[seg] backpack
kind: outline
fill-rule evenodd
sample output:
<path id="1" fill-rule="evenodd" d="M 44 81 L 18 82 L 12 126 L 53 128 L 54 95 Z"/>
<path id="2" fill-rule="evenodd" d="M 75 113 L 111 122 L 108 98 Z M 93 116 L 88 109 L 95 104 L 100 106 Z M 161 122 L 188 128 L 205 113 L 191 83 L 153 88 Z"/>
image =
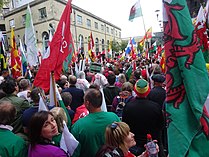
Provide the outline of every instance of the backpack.
<path id="1" fill-rule="evenodd" d="M 123 153 L 121 149 L 106 145 L 103 145 L 98 151 L 95 156 L 96 157 L 124 157 Z"/>
<path id="2" fill-rule="evenodd" d="M 117 106 L 115 112 L 117 116 L 121 119 L 122 119 L 123 110 L 125 106 L 133 97 L 134 96 L 129 96 L 129 97 L 124 99 L 119 96 L 117 96 L 118 105 Z"/>

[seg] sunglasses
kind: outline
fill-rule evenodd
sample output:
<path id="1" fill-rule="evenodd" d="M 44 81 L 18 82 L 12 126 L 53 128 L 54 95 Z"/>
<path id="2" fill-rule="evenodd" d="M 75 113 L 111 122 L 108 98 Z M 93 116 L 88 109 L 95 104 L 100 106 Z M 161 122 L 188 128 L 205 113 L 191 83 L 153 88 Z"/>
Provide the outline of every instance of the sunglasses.
<path id="1" fill-rule="evenodd" d="M 110 125 L 111 129 L 115 129 L 114 130 L 117 128 L 118 124 L 117 123 L 113 123 Z"/>

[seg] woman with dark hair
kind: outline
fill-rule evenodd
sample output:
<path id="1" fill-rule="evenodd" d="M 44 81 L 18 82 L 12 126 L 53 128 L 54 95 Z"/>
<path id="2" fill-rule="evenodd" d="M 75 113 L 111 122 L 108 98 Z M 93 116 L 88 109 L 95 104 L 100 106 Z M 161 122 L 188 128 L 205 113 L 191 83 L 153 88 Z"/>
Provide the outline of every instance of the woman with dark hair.
<path id="1" fill-rule="evenodd" d="M 60 148 L 54 145 L 52 141 L 52 137 L 58 134 L 58 129 L 57 124 L 51 112 L 45 111 L 40 111 L 42 112 L 38 112 L 33 115 L 30 121 L 29 128 L 29 138 L 31 143 L 29 147 L 29 150 L 28 157 L 39 157 L 43 156 L 56 157 L 67 157 L 67 154 Z"/>

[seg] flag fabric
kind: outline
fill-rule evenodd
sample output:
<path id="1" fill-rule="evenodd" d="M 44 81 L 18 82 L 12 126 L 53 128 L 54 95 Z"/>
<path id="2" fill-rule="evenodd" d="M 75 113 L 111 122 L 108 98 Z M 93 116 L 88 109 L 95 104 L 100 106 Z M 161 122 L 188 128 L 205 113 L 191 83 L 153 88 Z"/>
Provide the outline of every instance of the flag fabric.
<path id="1" fill-rule="evenodd" d="M 46 50 L 45 49 L 45 37 L 43 37 L 43 54 L 42 52 L 43 59 L 47 59 L 50 55 L 50 46 L 49 46 L 52 40 L 53 36 L 51 30 L 49 33 L 49 37 L 48 46 Z"/>
<path id="2" fill-rule="evenodd" d="M 144 47 L 145 40 L 144 36 L 139 42 L 139 46 L 142 47 Z"/>
<path id="3" fill-rule="evenodd" d="M 126 75 L 128 79 L 129 80 L 132 74 L 133 70 L 133 68 L 131 64 L 130 67 L 128 69 L 127 68 Z"/>
<path id="4" fill-rule="evenodd" d="M 75 62 L 75 57 L 72 57 L 75 55 L 75 51 L 74 46 L 72 43 L 70 46 L 70 49 L 72 49 L 72 51 L 65 59 L 63 63 L 63 69 L 64 73 L 67 73 L 69 68 L 68 68 L 70 63 L 73 62 Z"/>
<path id="5" fill-rule="evenodd" d="M 21 68 L 22 66 L 21 59 L 19 53 L 17 49 L 15 38 L 15 36 L 13 28 L 11 28 L 11 61 L 12 75 L 14 79 L 15 77 L 15 79 L 21 76 L 22 76 Z"/>
<path id="6" fill-rule="evenodd" d="M 66 124 L 64 120 L 63 122 L 63 126 L 64 126 L 61 139 L 60 142 L 60 148 L 62 148 L 65 152 L 71 156 L 72 156 L 72 155 L 77 147 L 79 143 L 71 133 L 70 133 Z"/>
<path id="7" fill-rule="evenodd" d="M 41 96 L 39 92 L 39 103 L 38 112 L 43 111 L 48 111 L 48 109 L 44 101 L 42 96 Z"/>
<path id="8" fill-rule="evenodd" d="M 141 5 L 140 4 L 140 0 L 138 0 L 131 8 L 129 17 L 129 21 L 133 21 L 133 19 L 139 17 L 143 16 L 142 13 Z"/>
<path id="9" fill-rule="evenodd" d="M 163 50 L 161 57 L 160 65 L 163 73 L 165 73 L 166 69 L 165 60 L 165 52 L 163 48 L 162 52 Z"/>
<path id="10" fill-rule="evenodd" d="M 50 56 L 42 61 L 42 64 L 41 64 L 34 81 L 34 85 L 38 87 L 41 87 L 45 92 L 49 90 L 50 82 L 50 71 L 54 71 L 55 80 L 59 80 L 61 72 L 63 67 L 63 63 L 67 56 L 74 51 L 73 48 L 73 42 L 70 30 L 70 23 L 71 25 L 70 19 L 71 11 L 72 13 L 71 2 L 73 0 L 69 0 L 65 8 L 58 25 L 57 29 L 49 46 L 50 46 Z"/>
<path id="11" fill-rule="evenodd" d="M 209 93 L 209 80 L 203 55 L 197 40 L 197 35 L 193 27 L 189 11 L 187 5 L 186 0 L 164 0 L 163 4 L 164 6 L 164 27 L 166 62 L 166 111 L 168 126 L 168 151 L 170 157 L 204 157 L 209 156 L 209 140 L 209 120 L 208 107 L 209 103 L 206 101 Z"/>
<path id="12" fill-rule="evenodd" d="M 26 17 L 25 30 L 25 43 L 27 47 L 27 59 L 30 66 L 34 66 L 37 65 L 38 61 L 37 55 L 38 53 L 37 44 L 36 35 L 35 37 L 35 32 L 33 24 L 31 12 L 29 4 L 28 5 L 26 13 Z"/>
<path id="13" fill-rule="evenodd" d="M 24 76 L 27 71 L 27 66 L 28 66 L 26 57 L 25 52 L 25 51 L 22 44 L 21 39 L 19 39 L 20 48 L 19 49 L 19 54 L 21 54 L 22 68 L 22 75 Z"/>
<path id="14" fill-rule="evenodd" d="M 108 52 L 107 56 L 109 59 L 112 58 L 112 41 L 110 41 L 108 47 Z"/>
<path id="15" fill-rule="evenodd" d="M 195 29 L 197 33 L 203 54 L 204 57 L 206 62 L 209 62 L 209 58 L 208 45 L 208 37 L 206 27 L 206 19 L 204 10 L 202 6 L 201 6 L 199 10 L 196 22 Z"/>
<path id="16" fill-rule="evenodd" d="M 147 31 L 145 35 L 145 39 L 151 39 L 152 37 L 152 27 L 150 27 Z"/>
<path id="17" fill-rule="evenodd" d="M 94 42 L 92 34 L 92 32 L 91 32 L 88 43 L 88 51 L 89 57 L 93 63 L 95 61 L 96 59 L 96 58 L 94 50 Z"/>
<path id="18" fill-rule="evenodd" d="M 2 32 L 0 32 L 0 55 L 1 67 L 1 71 L 5 70 L 7 67 L 6 56 L 4 46 L 3 42 L 4 44 L 4 38 Z"/>

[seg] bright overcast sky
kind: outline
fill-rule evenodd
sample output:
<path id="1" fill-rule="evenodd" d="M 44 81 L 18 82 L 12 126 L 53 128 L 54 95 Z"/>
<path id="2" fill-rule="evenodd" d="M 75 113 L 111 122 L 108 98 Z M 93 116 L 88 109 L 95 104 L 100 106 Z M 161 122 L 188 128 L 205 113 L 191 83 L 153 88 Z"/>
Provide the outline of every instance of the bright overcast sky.
<path id="1" fill-rule="evenodd" d="M 122 32 L 121 33 L 122 38 L 138 36 L 143 36 L 145 32 L 144 29 L 143 21 L 142 17 L 135 18 L 132 23 L 128 20 L 131 7 L 138 1 L 136 0 L 72 0 L 72 3 L 77 6 L 85 10 L 90 12 L 99 17 L 121 28 Z M 162 0 L 140 0 L 141 5 L 144 18 L 144 21 L 146 30 L 152 27 L 153 32 L 159 32 L 160 30 L 159 22 L 157 21 L 156 10 L 160 10 L 159 15 L 159 20 L 162 20 Z"/>

